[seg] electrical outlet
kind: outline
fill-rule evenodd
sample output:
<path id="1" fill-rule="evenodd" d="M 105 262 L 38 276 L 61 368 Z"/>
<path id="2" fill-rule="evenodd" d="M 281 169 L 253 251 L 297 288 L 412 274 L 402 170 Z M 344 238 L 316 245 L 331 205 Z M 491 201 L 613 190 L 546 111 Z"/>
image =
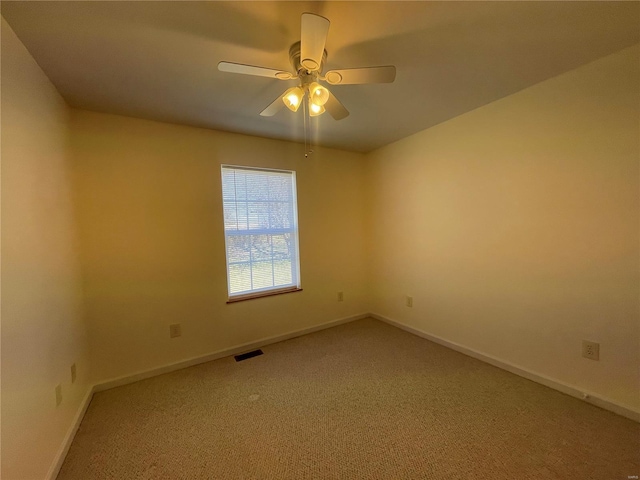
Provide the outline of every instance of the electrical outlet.
<path id="1" fill-rule="evenodd" d="M 344 300 L 344 293 L 342 292 L 338 292 L 337 294 L 337 298 L 338 302 L 343 302 Z"/>
<path id="2" fill-rule="evenodd" d="M 413 307 L 413 297 L 411 296 L 406 296 L 406 306 L 409 307 Z"/>
<path id="3" fill-rule="evenodd" d="M 74 383 L 75 383 L 77 374 L 76 368 L 76 364 L 75 363 L 71 365 L 71 382 Z"/>
<path id="4" fill-rule="evenodd" d="M 170 330 L 170 336 L 171 338 L 180 337 L 181 335 L 181 328 L 180 324 L 173 324 L 169 326 Z"/>
<path id="5" fill-rule="evenodd" d="M 59 406 L 62 402 L 62 387 L 61 385 L 57 385 L 55 389 L 56 402 L 56 406 Z"/>
<path id="6" fill-rule="evenodd" d="M 582 345 L 582 357 L 598 361 L 599 359 L 599 343 L 583 340 Z"/>

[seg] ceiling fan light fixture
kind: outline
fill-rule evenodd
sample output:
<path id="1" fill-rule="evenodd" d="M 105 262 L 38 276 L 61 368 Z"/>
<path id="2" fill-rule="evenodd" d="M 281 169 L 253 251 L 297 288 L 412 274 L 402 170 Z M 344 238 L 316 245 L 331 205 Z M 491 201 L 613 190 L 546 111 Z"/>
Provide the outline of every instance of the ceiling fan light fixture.
<path id="1" fill-rule="evenodd" d="M 284 103 L 291 111 L 296 112 L 301 104 L 304 96 L 304 90 L 300 87 L 292 87 L 285 92 L 282 98 Z"/>
<path id="2" fill-rule="evenodd" d="M 313 82 L 309 87 L 310 99 L 315 105 L 319 106 L 323 106 L 328 101 L 329 97 L 329 91 L 324 87 L 317 82 Z"/>
<path id="3" fill-rule="evenodd" d="M 318 116 L 327 111 L 334 120 L 342 120 L 348 116 L 349 112 L 335 96 L 323 85 L 319 85 L 319 80 L 330 85 L 348 85 L 382 83 L 392 83 L 396 76 L 396 68 L 392 65 L 343 69 L 327 71 L 323 76 L 324 65 L 327 57 L 326 44 L 330 23 L 327 18 L 308 12 L 301 14 L 301 28 L 300 41 L 292 44 L 289 50 L 289 60 L 295 74 L 282 70 L 224 61 L 218 63 L 218 71 L 285 80 L 299 79 L 298 86 L 290 88 L 279 96 L 259 114 L 264 117 L 272 117 L 281 109 L 283 103 L 290 111 L 297 112 L 302 102 L 306 100 L 305 109 L 305 126 L 308 116 Z"/>
<path id="4" fill-rule="evenodd" d="M 319 105 L 311 101 L 309 101 L 309 115 L 312 117 L 318 116 L 324 113 L 325 112 L 325 108 L 323 105 Z"/>

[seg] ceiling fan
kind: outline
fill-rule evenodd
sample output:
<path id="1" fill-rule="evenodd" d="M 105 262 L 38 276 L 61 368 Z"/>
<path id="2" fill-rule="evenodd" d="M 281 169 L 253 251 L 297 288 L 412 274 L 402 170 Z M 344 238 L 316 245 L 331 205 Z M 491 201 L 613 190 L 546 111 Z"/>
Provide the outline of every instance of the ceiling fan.
<path id="1" fill-rule="evenodd" d="M 337 121 L 349 116 L 349 112 L 331 92 L 318 81 L 324 81 L 332 85 L 381 83 L 391 83 L 395 80 L 396 72 L 395 66 L 381 66 L 332 70 L 322 74 L 327 55 L 325 47 L 330 21 L 322 16 L 310 13 L 303 13 L 301 17 L 301 40 L 292 45 L 289 52 L 290 61 L 296 73 L 261 67 L 221 61 L 218 65 L 219 71 L 274 78 L 281 80 L 299 80 L 299 85 L 289 88 L 261 112 L 261 116 L 272 116 L 285 106 L 296 113 L 303 101 L 306 94 L 308 101 L 307 107 L 310 116 L 317 116 L 327 111 Z"/>

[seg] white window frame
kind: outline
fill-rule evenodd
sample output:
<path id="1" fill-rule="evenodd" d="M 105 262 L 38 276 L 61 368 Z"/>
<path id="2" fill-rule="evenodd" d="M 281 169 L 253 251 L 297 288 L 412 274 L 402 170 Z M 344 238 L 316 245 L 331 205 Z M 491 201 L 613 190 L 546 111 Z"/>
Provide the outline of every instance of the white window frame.
<path id="1" fill-rule="evenodd" d="M 301 291 L 299 249 L 296 171 L 265 168 L 223 164 L 221 168 L 221 175 L 223 211 L 223 226 L 225 238 L 225 252 L 226 266 L 228 303 L 291 292 Z M 239 200 L 235 197 L 233 201 L 225 200 L 224 185 L 224 170 L 241 170 L 261 172 L 270 172 L 291 175 L 292 191 L 292 199 L 290 203 L 292 220 L 289 228 L 248 228 L 244 230 L 226 230 L 225 204 L 235 203 L 237 208 L 238 203 L 249 202 L 249 200 Z M 257 288 L 253 288 L 253 277 L 251 277 L 252 289 L 231 293 L 231 275 L 230 266 L 241 263 L 248 264 L 251 268 L 254 262 L 252 258 L 247 261 L 230 262 L 229 253 L 229 237 L 244 235 L 247 236 L 277 234 L 291 234 L 290 248 L 291 252 L 292 268 L 291 276 L 292 280 L 291 284 Z M 253 275 L 253 269 L 250 274 Z"/>

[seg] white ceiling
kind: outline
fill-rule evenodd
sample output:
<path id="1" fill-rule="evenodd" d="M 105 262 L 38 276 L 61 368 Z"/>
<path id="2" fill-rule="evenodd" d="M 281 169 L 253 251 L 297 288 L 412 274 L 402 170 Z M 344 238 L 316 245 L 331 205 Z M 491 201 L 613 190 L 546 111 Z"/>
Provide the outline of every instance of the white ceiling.
<path id="1" fill-rule="evenodd" d="M 218 72 L 217 63 L 223 60 L 291 71 L 288 56 L 289 46 L 300 39 L 300 15 L 307 10 L 327 17 L 331 22 L 327 46 L 328 58 L 325 69 L 394 64 L 398 71 L 394 84 L 332 86 L 331 90 L 352 114 L 339 122 L 326 114 L 313 121 L 313 137 L 322 145 L 365 153 L 636 43 L 640 42 L 640 3 L 636 2 L 282 2 L 172 2 L 168 1 L 60 2 L 2 1 L 2 14 L 71 107 L 268 137 L 302 141 L 302 111 L 295 114 L 284 108 L 273 117 L 261 117 L 258 113 L 295 82 Z"/>

